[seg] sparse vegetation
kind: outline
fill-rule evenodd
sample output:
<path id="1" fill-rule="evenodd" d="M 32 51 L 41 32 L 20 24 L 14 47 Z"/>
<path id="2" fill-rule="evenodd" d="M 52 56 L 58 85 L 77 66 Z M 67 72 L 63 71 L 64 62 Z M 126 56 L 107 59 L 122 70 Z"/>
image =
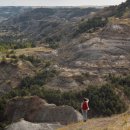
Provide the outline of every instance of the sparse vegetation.
<path id="1" fill-rule="evenodd" d="M 54 71 L 44 71 L 34 76 L 36 77 L 28 77 L 24 78 L 21 82 L 21 88 L 17 88 L 12 90 L 12 91 L 7 94 L 3 95 L 0 99 L 0 112 L 1 116 L 0 119 L 2 126 L 1 124 L 1 128 L 5 126 L 7 121 L 6 118 L 5 116 L 4 118 L 4 112 L 6 105 L 6 103 L 8 100 L 17 96 L 32 96 L 36 95 L 46 100 L 47 100 L 48 103 L 53 103 L 57 105 L 68 105 L 72 106 L 76 109 L 80 111 L 80 107 L 83 97 L 88 97 L 90 100 L 90 113 L 94 116 L 111 116 L 112 114 L 116 114 L 124 112 L 127 108 L 124 101 L 120 99 L 120 94 L 119 96 L 116 92 L 115 86 L 114 88 L 110 83 L 109 85 L 107 84 L 103 86 L 91 86 L 87 88 L 86 89 L 86 90 L 78 92 L 71 92 L 73 91 L 67 92 L 62 92 L 58 90 L 49 90 L 45 88 L 44 83 L 52 77 L 55 76 L 56 72 Z M 125 79 L 119 81 L 118 82 L 116 78 L 117 83 L 124 84 L 124 81 L 125 82 L 125 87 L 128 83 L 129 85 L 129 80 L 127 81 L 125 81 L 129 78 L 125 78 Z M 112 80 L 113 84 L 115 81 L 115 79 L 113 77 Z"/>
<path id="2" fill-rule="evenodd" d="M 28 43 L 17 43 L 11 42 L 13 43 L 7 42 L 0 42 L 0 52 L 4 52 L 8 50 L 9 49 L 19 49 L 26 48 L 35 47 L 35 44 L 31 43 L 32 42 Z"/>
<path id="3" fill-rule="evenodd" d="M 29 77 L 29 76 L 22 79 L 21 83 L 20 84 L 21 87 L 24 88 L 22 87 L 27 88 L 29 88 L 34 85 L 42 86 L 43 85 L 57 74 L 57 71 L 53 69 L 48 68 L 44 70 L 43 71 L 38 73 L 33 77 Z"/>
<path id="4" fill-rule="evenodd" d="M 123 90 L 125 94 L 125 96 L 126 94 L 129 99 L 130 99 L 130 75 L 126 76 L 115 76 L 110 74 L 108 78 L 109 81 L 110 79 L 111 84 L 113 84 L 123 89 Z"/>
<path id="5" fill-rule="evenodd" d="M 21 55 L 18 57 L 23 60 L 30 61 L 32 64 L 37 66 L 38 64 L 42 62 L 39 58 L 32 55 L 31 56 Z"/>
<path id="6" fill-rule="evenodd" d="M 57 105 L 68 105 L 73 107 L 79 111 L 83 97 L 86 97 L 90 99 L 90 113 L 91 117 L 110 116 L 114 114 L 118 114 L 127 111 L 127 106 L 126 102 L 122 99 L 130 100 L 130 76 L 118 76 L 108 75 L 108 84 L 103 85 L 99 86 L 87 86 L 87 88 L 81 91 L 75 91 L 63 92 L 59 90 L 48 90 L 45 85 L 53 79 L 58 73 L 51 65 L 50 61 L 46 62 L 38 58 L 35 54 L 40 54 L 46 53 L 45 58 L 48 58 L 46 54 L 51 53 L 55 49 L 60 48 L 59 43 L 64 41 L 66 43 L 72 40 L 72 44 L 65 45 L 57 51 L 60 56 L 54 59 L 57 63 L 59 70 L 63 70 L 62 75 L 69 75 L 76 84 L 80 84 L 84 85 L 89 83 L 89 79 L 98 82 L 98 79 L 93 80 L 92 78 L 97 76 L 100 82 L 102 77 L 97 75 L 102 71 L 107 70 L 107 65 L 110 70 L 112 65 L 108 63 L 113 61 L 118 61 L 127 58 L 127 62 L 129 60 L 126 55 L 120 56 L 120 53 L 115 51 L 115 54 L 110 54 L 110 58 L 112 55 L 112 60 L 109 62 L 109 53 L 112 53 L 113 49 L 110 49 L 116 47 L 114 42 L 114 47 L 109 45 L 108 46 L 109 41 L 105 43 L 105 34 L 101 40 L 101 38 L 98 32 L 103 27 L 111 20 L 111 24 L 117 23 L 115 22 L 121 20 L 114 17 L 123 17 L 125 10 L 129 11 L 130 6 L 126 6 L 130 4 L 129 0 L 127 2 L 119 6 L 111 7 L 115 10 L 112 12 L 111 10 L 111 18 L 103 17 L 97 17 L 86 20 L 87 18 L 85 10 L 89 9 L 74 9 L 76 13 L 70 9 L 66 9 L 67 11 L 63 8 L 60 12 L 56 9 L 35 9 L 31 11 L 26 15 L 19 16 L 17 19 L 12 20 L 13 25 L 16 21 L 18 23 L 13 27 L 9 21 L 6 22 L 10 24 L 6 28 L 2 25 L 2 31 L 0 37 L 0 53 L 2 54 L 0 63 L 5 64 L 9 62 L 15 63 L 19 60 L 22 62 L 18 64 L 18 69 L 22 69 L 14 72 L 19 74 L 22 70 L 22 78 L 18 87 L 0 97 L 0 129 L 4 128 L 8 122 L 4 114 L 5 109 L 7 101 L 17 96 L 31 96 L 36 95 L 44 99 L 49 103 L 53 103 Z M 94 72 L 86 73 L 86 72 L 79 74 L 81 70 L 79 72 L 80 63 L 83 70 L 91 68 L 90 70 L 94 68 Z M 9 85 L 13 85 L 12 78 L 8 79 L 5 78 L 2 82 Z M 29 41 L 33 40 L 38 42 L 38 48 L 32 48 L 36 45 L 31 42 L 25 42 L 29 40 Z M 42 47 L 44 42 L 46 42 L 50 48 L 46 48 Z M 71 67 L 75 69 L 76 67 L 76 72 L 72 72 L 72 78 L 70 72 Z M 92 36 L 93 40 L 88 43 L 82 44 L 91 38 Z M 118 37 L 117 36 L 115 41 L 114 39 L 110 40 L 119 43 Z M 124 19 L 120 24 L 125 21 L 129 24 L 129 19 Z M 130 41 L 126 39 L 127 40 L 118 45 L 122 45 Z M 126 46 L 126 52 L 124 48 L 124 53 L 129 51 L 129 47 Z M 81 33 L 94 33 L 88 36 Z M 99 9 L 90 9 L 89 13 Z M 78 37 L 74 37 L 79 35 L 82 34 L 84 38 Z M 101 59 L 104 61 L 101 63 L 96 59 Z M 30 73 L 23 73 L 25 70 L 30 71 Z M 77 27 L 77 22 L 79 22 L 80 18 L 82 18 L 78 26 Z M 114 68 L 120 69 L 119 64 Z M 55 12 L 58 12 L 59 14 L 54 17 Z M 119 27 L 113 26 L 116 31 Z M 120 97 L 120 93 L 124 96 L 126 97 Z M 71 53 L 70 54 L 71 50 L 77 53 Z M 126 31 L 121 31 L 121 35 Z M 121 71 L 124 70 L 123 65 L 122 66 Z M 52 20 L 49 21 L 49 15 Z M 123 49 L 121 47 L 115 50 Z M 68 62 L 71 61 L 71 57 L 73 59 L 71 63 Z M 26 75 L 34 75 L 32 76 L 28 76 L 24 77 Z M 18 79 L 19 81 L 21 77 L 19 75 Z M 17 80 L 14 75 L 13 79 Z M 104 35 L 106 30 L 104 28 Z M 64 52 L 62 55 L 62 48 Z M 27 34 L 28 31 L 28 36 L 24 36 Z M 71 36 L 74 34 L 73 39 Z M 81 45 L 77 42 L 80 41 Z M 23 48 L 29 48 L 27 49 L 21 49 Z M 64 61 L 68 61 L 65 64 Z M 71 65 L 75 63 L 75 66 Z M 70 28 L 64 27 L 69 26 Z M 14 33 L 16 30 L 17 34 Z M 70 29 L 72 31 L 67 31 Z M 117 58 L 115 58 L 117 53 Z M 24 66 L 24 61 L 26 63 Z M 6 72 L 7 74 L 10 70 Z M 36 19 L 37 25 L 35 22 Z M 91 49 L 88 48 L 91 46 Z M 127 25 L 125 28 L 127 29 Z M 104 66 L 102 64 L 105 63 Z M 31 69 L 29 70 L 29 66 Z"/>
<path id="7" fill-rule="evenodd" d="M 117 130 L 115 129 L 120 130 L 129 130 L 130 120 L 129 122 L 130 115 L 127 113 L 119 115 L 118 115 L 107 118 L 96 118 L 90 119 L 86 122 L 88 123 L 81 122 L 70 124 L 64 127 L 57 129 L 60 130 L 89 130 L 87 129 L 92 130 Z"/>
<path id="8" fill-rule="evenodd" d="M 86 20 L 88 21 L 83 21 L 79 24 L 78 28 L 75 33 L 74 35 L 77 35 L 85 32 L 89 32 L 89 33 L 93 32 L 100 27 L 102 27 L 106 25 L 108 21 L 107 18 L 98 17 L 96 18 Z"/>
<path id="9" fill-rule="evenodd" d="M 120 4 L 117 8 L 115 12 L 115 16 L 118 17 L 119 17 L 123 16 L 125 12 L 129 9 L 130 9 L 130 0 L 128 0 L 124 3 Z"/>
<path id="10" fill-rule="evenodd" d="M 46 40 L 46 42 L 49 46 L 51 48 L 55 49 L 59 47 L 59 43 L 58 42 L 60 41 L 60 37 L 56 37 L 55 35 L 55 37 L 53 36 L 52 38 L 48 37 L 50 38 L 46 38 L 45 42 Z"/>
<path id="11" fill-rule="evenodd" d="M 6 58 L 3 56 L 0 62 L 2 64 L 6 64 L 7 62 Z"/>

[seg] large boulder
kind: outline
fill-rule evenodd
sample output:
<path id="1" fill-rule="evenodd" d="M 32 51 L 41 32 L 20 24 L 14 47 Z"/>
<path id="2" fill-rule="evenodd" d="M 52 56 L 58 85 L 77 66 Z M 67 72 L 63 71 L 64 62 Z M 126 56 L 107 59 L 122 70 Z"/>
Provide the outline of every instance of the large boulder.
<path id="1" fill-rule="evenodd" d="M 23 120 L 20 121 L 15 123 L 13 123 L 6 128 L 5 130 L 57 130 L 55 129 L 59 128 L 63 126 L 58 123 L 53 124 L 43 123 L 33 123 Z"/>
<path id="2" fill-rule="evenodd" d="M 77 122 L 83 119 L 80 113 L 73 108 L 69 106 L 57 106 L 53 104 L 49 104 L 44 100 L 36 96 L 33 97 L 23 97 L 25 98 L 20 97 L 12 99 L 7 103 L 7 105 L 5 113 L 7 116 L 8 120 L 13 121 L 13 122 L 17 121 L 22 118 L 23 118 L 28 121 L 33 122 L 41 123 L 46 122 L 50 123 L 55 122 L 60 122 L 62 124 L 68 124 L 73 122 Z"/>

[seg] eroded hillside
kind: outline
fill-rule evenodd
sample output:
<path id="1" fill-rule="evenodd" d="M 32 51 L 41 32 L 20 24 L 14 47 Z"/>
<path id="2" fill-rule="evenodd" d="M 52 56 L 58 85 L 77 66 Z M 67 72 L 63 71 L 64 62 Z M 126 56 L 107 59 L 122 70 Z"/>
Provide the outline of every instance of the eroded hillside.
<path id="1" fill-rule="evenodd" d="M 71 118 L 71 111 L 66 110 L 56 113 L 65 107 L 57 107 L 60 105 L 67 105 L 72 106 L 79 111 L 83 97 L 86 97 L 90 99 L 90 106 L 89 117 L 111 116 L 115 114 L 123 113 L 129 109 L 130 95 L 130 75 L 129 77 L 130 69 L 130 21 L 129 16 L 130 4 L 129 0 L 117 6 L 107 7 L 102 10 L 97 8 L 41 8 L 35 7 L 28 11 L 2 22 L 0 26 L 0 92 L 0 128 L 3 128 L 15 119 L 25 118 L 32 122 L 38 121 L 44 123 L 46 122 L 51 123 L 55 121 L 62 123 L 63 121 L 61 117 L 69 116 L 72 120 L 77 118 Z M 121 115 L 108 118 L 92 119 L 88 120 L 87 123 L 72 124 L 62 129 L 64 130 L 73 129 L 75 130 L 98 129 L 107 129 L 122 128 L 129 129 L 129 112 Z M 36 124 L 27 122 L 23 120 L 10 126 L 9 129 L 20 126 L 23 128 L 30 124 L 30 130 Z M 53 103 L 57 105 L 48 106 L 49 104 L 45 108 L 42 99 L 45 99 L 49 103 Z M 26 96 L 30 97 L 36 95 L 41 98 L 39 103 L 38 101 L 38 97 L 32 99 L 24 98 L 22 97 Z M 47 124 L 43 124 L 41 125 L 37 125 L 37 128 L 42 128 L 44 126 L 48 128 Z M 64 124 L 69 123 L 67 117 Z M 56 124 L 57 128 L 61 127 L 61 125 Z M 77 112 L 72 108 L 73 112 Z"/>
<path id="2" fill-rule="evenodd" d="M 22 14 L 12 19 L 5 21 L 1 26 L 1 31 L 0 36 L 1 46 L 7 45 L 3 47 L 15 50 L 16 60 L 21 60 L 19 56 L 25 54 L 24 60 L 30 55 L 35 57 L 42 61 L 45 59 L 53 63 L 53 67 L 57 70 L 58 74 L 51 79 L 51 82 L 46 82 L 46 87 L 56 89 L 67 90 L 71 90 L 84 89 L 86 86 L 96 84 L 102 84 L 106 83 L 106 76 L 110 74 L 125 75 L 129 73 L 130 63 L 130 27 L 129 18 L 118 17 L 114 14 L 110 15 L 106 15 L 102 14 L 100 10 L 95 8 L 59 8 L 61 9 L 53 8 L 52 9 L 46 8 L 37 8 Z M 38 64 L 35 68 L 35 65 L 31 63 L 32 66 L 34 66 L 35 73 L 40 70 L 42 65 Z M 40 47 L 45 47 L 54 48 L 47 51 L 39 50 Z M 119 6 L 102 9 L 107 13 L 110 8 L 114 8 L 116 11 Z M 23 49 L 27 47 L 34 47 L 31 49 Z M 100 16 L 100 17 L 95 18 L 95 14 Z M 7 52 L 4 52 L 4 55 L 7 56 Z M 23 64 L 28 64 L 23 62 L 26 62 L 22 60 Z M 1 57 L 3 56 L 1 53 Z M 29 65 L 28 67 L 30 69 Z"/>
<path id="3" fill-rule="evenodd" d="M 69 68 L 77 70 L 77 69 L 81 72 L 87 73 L 89 77 L 93 76 L 98 78 L 100 83 L 100 81 L 103 77 L 104 76 L 110 73 L 117 74 L 124 74 L 129 73 L 130 61 L 130 37 L 129 32 L 130 26 L 124 24 L 120 24 L 116 23 L 117 24 L 107 24 L 104 28 L 97 32 L 96 33 L 90 34 L 85 33 L 76 39 L 73 40 L 72 43 L 59 50 L 59 54 L 60 60 L 61 65 L 69 67 Z M 84 37 L 85 40 L 83 42 L 81 41 Z M 93 82 L 95 82 L 95 78 L 93 78 Z"/>
<path id="4" fill-rule="evenodd" d="M 27 11 L 31 10 L 31 8 L 29 7 L 12 7 L 10 6 L 6 7 L 2 7 L 1 5 L 0 10 L 0 22 L 7 20 L 12 17 L 16 17 L 16 16 L 21 14 Z"/>
<path id="5" fill-rule="evenodd" d="M 1 26 L 0 27 L 1 32 L 0 41 L 4 41 L 10 42 L 10 40 L 13 42 L 19 42 L 17 41 L 23 42 L 27 41 L 38 42 L 42 43 L 43 41 L 51 44 L 53 42 L 58 42 L 62 39 L 67 39 L 64 37 L 70 36 L 73 32 L 75 28 L 77 22 L 84 18 L 87 18 L 91 16 L 91 14 L 92 14 L 98 11 L 100 9 L 94 8 L 37 8 L 30 11 L 23 13 L 23 14 L 3 22 Z"/>

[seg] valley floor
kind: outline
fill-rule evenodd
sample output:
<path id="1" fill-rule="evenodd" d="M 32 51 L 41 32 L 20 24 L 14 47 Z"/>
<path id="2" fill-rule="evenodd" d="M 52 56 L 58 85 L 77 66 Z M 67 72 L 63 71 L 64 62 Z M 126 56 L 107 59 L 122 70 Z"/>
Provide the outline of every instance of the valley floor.
<path id="1" fill-rule="evenodd" d="M 81 122 L 74 124 L 69 125 L 63 128 L 57 129 L 60 130 L 130 130 L 130 111 L 124 114 L 114 116 L 105 118 L 100 118 L 90 119 L 86 122 Z"/>

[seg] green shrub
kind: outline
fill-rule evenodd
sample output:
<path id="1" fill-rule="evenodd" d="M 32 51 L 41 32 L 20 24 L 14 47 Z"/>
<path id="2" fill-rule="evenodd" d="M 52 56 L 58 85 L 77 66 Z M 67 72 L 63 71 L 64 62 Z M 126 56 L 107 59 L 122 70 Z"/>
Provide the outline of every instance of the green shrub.
<path id="1" fill-rule="evenodd" d="M 90 105 L 91 113 L 92 113 L 96 114 L 93 116 L 102 116 L 100 115 L 106 116 L 110 116 L 110 115 L 124 112 L 126 110 L 126 106 L 125 104 L 116 93 L 114 89 L 108 85 L 104 85 L 106 86 L 96 87 L 90 87 L 84 91 L 76 92 L 60 92 L 58 89 L 57 91 L 53 90 L 48 90 L 37 88 L 34 89 L 34 88 L 30 90 L 31 95 L 37 95 L 41 97 L 42 98 L 46 99 L 49 103 L 53 103 L 57 105 L 68 105 L 72 106 L 76 109 L 80 111 L 80 107 L 83 97 L 88 97 L 90 100 Z"/>
<path id="2" fill-rule="evenodd" d="M 57 71 L 53 69 L 48 69 L 50 68 L 46 69 L 41 72 L 37 73 L 34 77 L 30 77 L 28 76 L 22 79 L 21 84 L 20 82 L 20 86 L 25 88 L 29 88 L 34 85 L 42 86 L 43 85 L 47 82 L 57 74 Z"/>
<path id="3" fill-rule="evenodd" d="M 3 56 L 0 62 L 2 64 L 6 64 L 7 62 L 6 58 L 4 57 Z"/>
<path id="4" fill-rule="evenodd" d="M 45 41 L 49 46 L 51 48 L 55 49 L 59 47 L 59 43 L 58 42 L 60 41 L 60 37 L 54 36 L 53 37 L 49 37 L 45 39 Z"/>
<path id="5" fill-rule="evenodd" d="M 33 65 L 37 66 L 38 64 L 42 62 L 39 58 L 32 56 L 20 55 L 19 58 L 23 60 L 30 61 Z"/>
<path id="6" fill-rule="evenodd" d="M 8 93 L 4 95 L 0 98 L 0 128 L 2 128 L 7 124 L 7 120 L 4 114 L 5 109 L 6 105 L 6 102 L 10 99 L 17 96 L 28 96 L 32 95 L 32 96 L 36 95 L 46 100 L 47 100 L 48 103 L 53 103 L 57 105 L 67 105 L 71 106 L 80 111 L 80 108 L 83 97 L 85 97 L 89 98 L 90 102 L 89 103 L 90 109 L 90 113 L 93 113 L 93 116 L 111 116 L 112 114 L 116 114 L 124 112 L 126 110 L 126 106 L 124 102 L 121 100 L 119 95 L 117 95 L 114 88 L 108 85 L 100 86 L 94 86 L 96 87 L 91 86 L 85 90 L 84 91 L 76 92 L 71 91 L 69 92 L 62 92 L 58 90 L 51 90 L 45 89 L 45 85 L 44 87 L 39 87 L 39 85 L 33 85 L 30 89 L 30 87 L 19 88 L 15 89 Z M 30 82 L 30 79 L 28 79 L 26 80 Z M 26 83 L 25 84 L 26 86 Z"/>
<path id="7" fill-rule="evenodd" d="M 102 17 L 96 17 L 98 18 L 89 19 L 86 21 L 81 22 L 78 27 L 78 28 L 74 34 L 74 36 L 75 36 L 81 33 L 88 32 L 92 32 L 96 30 L 97 28 L 102 27 L 103 27 L 107 24 L 108 20 L 106 19 L 100 18 Z"/>
<path id="8" fill-rule="evenodd" d="M 23 43 L 13 42 L 8 42 L 10 41 L 7 42 L 3 41 L 5 42 L 0 42 L 0 51 L 3 52 L 8 50 L 9 49 L 17 49 L 28 48 L 35 47 L 35 44 L 30 42 Z"/>
<path id="9" fill-rule="evenodd" d="M 108 80 L 110 80 L 111 84 L 115 84 L 114 85 L 122 87 L 124 92 L 126 96 L 130 99 L 130 76 L 129 75 L 127 76 L 119 76 L 109 75 Z"/>
<path id="10" fill-rule="evenodd" d="M 90 98 L 91 103 L 90 101 L 90 105 L 93 109 L 94 113 L 96 112 L 97 115 L 101 115 L 110 116 L 110 115 L 120 113 L 126 110 L 126 108 L 124 102 L 122 101 L 121 100 L 117 94 L 116 96 L 115 90 L 111 87 L 107 85 L 105 86 L 100 87 L 102 88 L 94 88 L 96 87 L 88 89 L 88 95 L 87 93 L 89 100 Z"/>

